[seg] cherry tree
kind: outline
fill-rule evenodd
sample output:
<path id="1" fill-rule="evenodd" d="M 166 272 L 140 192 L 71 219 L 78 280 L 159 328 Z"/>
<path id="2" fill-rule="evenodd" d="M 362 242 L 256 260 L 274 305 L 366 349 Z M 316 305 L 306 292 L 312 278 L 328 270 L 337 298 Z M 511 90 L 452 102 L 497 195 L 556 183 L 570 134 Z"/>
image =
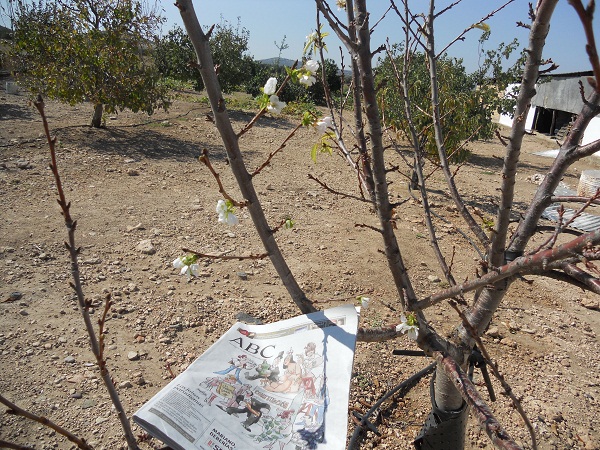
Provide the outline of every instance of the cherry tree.
<path id="1" fill-rule="evenodd" d="M 412 335 L 421 349 L 436 362 L 431 414 L 416 442 L 419 448 L 463 448 L 467 413 L 469 409 L 498 448 L 519 448 L 494 416 L 465 372 L 467 361 L 476 345 L 521 412 L 520 404 L 488 355 L 480 339 L 513 282 L 523 274 L 547 274 L 555 277 L 558 271 L 565 281 L 600 293 L 598 270 L 591 262 L 599 257 L 600 230 L 583 234 L 558 245 L 557 238 L 570 223 L 561 221 L 542 246 L 531 246 L 531 238 L 536 231 L 542 212 L 551 202 L 580 201 L 584 208 L 598 201 L 599 195 L 588 198 L 560 198 L 553 194 L 561 178 L 572 164 L 600 150 L 600 141 L 579 145 L 584 131 L 592 118 L 600 112 L 600 66 L 595 46 L 592 24 L 594 3 L 585 8 L 580 1 L 569 1 L 581 19 L 588 41 L 587 49 L 596 78 L 589 81 L 594 88 L 570 133 L 561 146 L 559 153 L 514 232 L 510 235 L 510 214 L 513 210 L 516 176 L 527 114 L 544 61 L 542 53 L 551 18 L 558 0 L 541 0 L 528 11 L 531 19 L 529 40 L 526 50 L 527 57 L 516 103 L 512 131 L 506 143 L 498 210 L 491 230 L 487 234 L 467 206 L 453 175 L 448 156 L 452 149 L 446 149 L 440 107 L 437 62 L 441 53 L 435 46 L 435 23 L 440 16 L 461 3 L 455 2 L 438 12 L 433 0 L 424 14 L 413 13 L 405 0 L 400 7 L 390 0 L 390 8 L 402 23 L 406 50 L 417 46 L 424 51 L 430 76 L 431 115 L 440 167 L 444 174 L 448 190 L 470 233 L 476 241 L 482 270 L 474 280 L 458 282 L 438 244 L 427 197 L 427 180 L 423 174 L 424 154 L 418 130 L 412 129 L 409 138 L 414 150 L 414 165 L 431 243 L 450 287 L 425 297 L 417 292 L 403 260 L 401 238 L 395 233 L 396 209 L 389 196 L 389 165 L 385 157 L 383 112 L 379 105 L 373 65 L 374 51 L 371 45 L 372 26 L 366 0 L 337 2 L 347 13 L 343 18 L 324 0 L 315 0 L 318 17 L 328 24 L 351 55 L 354 128 L 352 133 L 342 134 L 340 125 L 350 123 L 341 112 L 336 118 L 330 101 L 332 115 L 319 121 L 308 119 L 306 124 L 329 128 L 331 134 L 319 143 L 321 150 L 331 151 L 331 144 L 342 154 L 357 175 L 359 193 L 371 203 L 378 217 L 390 274 L 397 289 L 397 301 L 403 312 L 399 323 L 374 329 L 360 328 L 358 340 L 369 341 L 393 339 L 404 333 Z M 300 287 L 283 257 L 274 237 L 275 228 L 268 224 L 252 181 L 254 174 L 247 171 L 238 138 L 249 130 L 267 110 L 280 110 L 272 80 L 264 88 L 271 95 L 255 118 L 239 133 L 234 132 L 221 94 L 208 43 L 208 36 L 199 25 L 191 1 L 182 0 L 177 3 L 184 23 L 198 56 L 198 63 L 213 111 L 215 125 L 219 131 L 244 201 L 227 200 L 230 205 L 247 208 L 270 259 L 292 299 L 303 314 L 317 309 Z M 449 302 L 457 312 L 457 327 L 449 338 L 440 335 L 428 320 L 426 312 L 441 302 Z M 405 113 L 410 123 L 411 107 L 406 74 L 398 73 L 396 80 L 405 98 Z M 315 50 L 323 47 L 321 31 L 311 34 Z M 473 28 L 484 28 L 487 17 L 459 34 L 457 41 Z M 523 417 L 530 431 L 533 447 L 536 448 L 535 433 L 524 412 Z M 348 149 L 356 149 L 357 157 Z M 361 427 L 368 426 L 364 418 Z"/>
<path id="2" fill-rule="evenodd" d="M 542 213 L 551 202 L 580 202 L 580 212 L 592 204 L 600 204 L 600 192 L 590 197 L 561 197 L 554 194 L 562 175 L 576 162 L 600 150 L 600 140 L 581 146 L 581 138 L 591 119 L 600 113 L 600 66 L 592 26 L 594 2 L 585 7 L 580 0 L 569 1 L 579 17 L 587 37 L 587 52 L 595 75 L 588 80 L 593 89 L 542 182 L 511 235 L 510 214 L 514 209 L 515 186 L 526 117 L 544 61 L 542 53 L 550 21 L 558 0 L 540 0 L 530 8 L 530 35 L 526 50 L 527 57 L 518 94 L 511 134 L 506 141 L 496 217 L 487 230 L 476 220 L 456 184 L 449 157 L 455 149 L 447 148 L 440 104 L 437 63 L 442 53 L 435 46 L 435 22 L 447 10 L 460 6 L 460 0 L 438 11 L 433 0 L 424 14 L 412 12 L 406 0 L 398 4 L 391 0 L 388 11 L 402 24 L 405 54 L 403 68 L 396 70 L 395 82 L 404 99 L 404 111 L 410 130 L 407 137 L 414 154 L 407 166 L 414 173 L 431 245 L 449 287 L 430 295 L 419 293 L 403 259 L 403 241 L 395 226 L 402 216 L 402 205 L 392 203 L 388 186 L 394 173 L 386 153 L 391 147 L 383 140 L 386 126 L 374 74 L 373 59 L 376 53 L 390 50 L 385 46 L 371 49 L 372 23 L 365 0 L 337 1 L 339 14 L 324 0 L 315 0 L 318 21 L 305 49 L 314 57 L 289 69 L 287 80 L 266 79 L 259 111 L 238 133 L 233 129 L 221 91 L 209 43 L 211 30 L 205 31 L 200 26 L 191 0 L 180 0 L 176 3 L 197 55 L 197 62 L 213 111 L 212 119 L 220 134 L 242 198 L 236 200 L 224 186 L 206 151 L 200 159 L 212 174 L 222 198 L 215 207 L 219 222 L 225 225 L 238 224 L 237 209 L 247 209 L 266 252 L 255 256 L 269 259 L 300 313 L 315 312 L 319 306 L 306 295 L 277 244 L 276 231 L 294 226 L 292 218 L 270 225 L 252 180 L 284 149 L 287 139 L 254 171 L 247 170 L 239 138 L 259 125 L 264 114 L 279 114 L 286 105 L 278 96 L 286 82 L 298 83 L 309 86 L 316 82 L 319 66 L 324 66 L 322 21 L 326 22 L 351 55 L 353 108 L 338 107 L 325 89 L 331 113 L 323 118 L 307 112 L 292 134 L 302 126 L 313 127 L 323 135 L 313 148 L 313 159 L 321 152 L 338 152 L 356 176 L 357 197 L 370 204 L 380 224 L 372 229 L 381 236 L 390 277 L 397 291 L 398 322 L 382 326 L 359 328 L 358 339 L 365 342 L 392 340 L 407 335 L 432 361 L 431 365 L 398 386 L 406 389 L 427 373 L 435 370 L 431 412 L 414 444 L 419 448 L 452 449 L 463 448 L 467 414 L 471 412 L 497 448 L 520 448 L 492 413 L 465 370 L 475 349 L 500 382 L 530 431 L 532 448 L 537 448 L 535 432 L 517 397 L 499 370 L 500 363 L 492 361 L 480 338 L 517 278 L 529 274 L 552 276 L 600 294 L 599 272 L 593 262 L 600 258 L 600 229 L 573 238 L 564 234 L 570 222 L 562 217 L 541 245 L 531 243 Z M 429 110 L 437 151 L 436 163 L 444 175 L 446 187 L 464 223 L 479 259 L 473 279 L 453 272 L 449 257 L 440 249 L 428 196 L 429 178 L 424 175 L 425 157 L 422 134 L 412 119 L 414 108 L 409 93 L 407 70 L 412 48 L 423 50 L 429 73 L 431 102 Z M 70 206 L 62 188 L 54 151 L 56 141 L 51 138 L 43 110 L 41 98 L 36 104 L 42 115 L 52 157 L 51 168 L 56 181 L 59 200 L 69 237 L 67 247 L 70 255 L 73 284 L 90 339 L 90 343 L 105 384 L 120 420 L 129 449 L 139 448 L 111 378 L 104 353 L 103 326 L 112 301 L 107 297 L 97 336 L 89 317 L 90 302 L 85 299 L 79 275 L 78 250 L 74 237 L 77 223 L 70 215 Z M 449 303 L 456 312 L 456 326 L 449 336 L 442 335 L 427 317 L 430 311 L 444 302 Z M 0 395 L 0 401 L 12 411 L 48 426 L 83 448 L 91 448 L 86 442 L 45 418 L 29 413 Z M 198 259 L 205 255 L 187 249 L 188 254 L 173 260 L 174 267 L 190 278 L 198 273 Z M 369 416 L 379 403 L 359 420 L 357 432 L 373 428 Z M 484 28 L 487 16 L 459 34 L 454 43 L 473 29 Z M 361 306 L 368 307 L 370 298 L 360 297 Z M 349 445 L 356 446 L 356 432 Z"/>

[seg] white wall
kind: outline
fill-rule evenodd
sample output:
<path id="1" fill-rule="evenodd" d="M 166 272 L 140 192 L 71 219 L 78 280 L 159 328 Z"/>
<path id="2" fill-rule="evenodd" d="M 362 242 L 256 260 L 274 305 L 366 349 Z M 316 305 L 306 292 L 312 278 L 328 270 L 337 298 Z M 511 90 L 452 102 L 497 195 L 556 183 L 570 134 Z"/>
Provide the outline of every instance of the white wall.
<path id="1" fill-rule="evenodd" d="M 582 145 L 585 145 L 596 140 L 600 139 L 600 117 L 596 116 L 590 122 L 584 134 L 582 141 Z"/>
<path id="2" fill-rule="evenodd" d="M 535 113 L 535 107 L 531 107 L 529 111 L 526 119 L 525 128 L 527 132 L 531 132 Z M 513 120 L 510 116 L 506 114 L 502 114 L 499 118 L 499 123 L 508 127 L 512 127 Z"/>

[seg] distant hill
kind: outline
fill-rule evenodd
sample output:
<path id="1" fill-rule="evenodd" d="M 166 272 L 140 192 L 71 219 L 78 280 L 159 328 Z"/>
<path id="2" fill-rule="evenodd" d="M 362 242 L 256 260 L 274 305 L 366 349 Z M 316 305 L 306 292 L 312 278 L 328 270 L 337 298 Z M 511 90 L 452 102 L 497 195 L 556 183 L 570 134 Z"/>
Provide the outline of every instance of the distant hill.
<path id="1" fill-rule="evenodd" d="M 12 39 L 13 32 L 11 29 L 0 25 L 0 39 Z"/>
<path id="2" fill-rule="evenodd" d="M 258 62 L 265 65 L 277 65 L 278 61 L 278 57 L 271 57 L 273 58 L 262 59 L 264 60 L 259 60 Z M 291 67 L 294 63 L 295 61 L 290 59 L 284 58 L 279 58 L 279 64 L 280 66 L 284 66 Z"/>

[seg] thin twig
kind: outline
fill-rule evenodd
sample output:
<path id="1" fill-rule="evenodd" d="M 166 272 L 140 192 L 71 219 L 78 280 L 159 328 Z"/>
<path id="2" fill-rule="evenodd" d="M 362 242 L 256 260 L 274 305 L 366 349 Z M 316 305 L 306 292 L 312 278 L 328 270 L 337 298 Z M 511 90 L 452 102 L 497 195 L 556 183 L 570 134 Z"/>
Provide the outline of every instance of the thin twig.
<path id="1" fill-rule="evenodd" d="M 77 223 L 70 215 L 71 203 L 67 203 L 58 169 L 55 148 L 56 139 L 51 137 L 47 120 L 44 109 L 44 104 L 41 94 L 34 103 L 42 119 L 44 131 L 47 139 L 51 158 L 50 167 L 54 177 L 58 194 L 58 202 L 61 208 L 68 235 L 68 241 L 65 245 L 69 252 L 71 264 L 71 271 L 73 282 L 69 284 L 75 291 L 80 311 L 84 321 L 90 344 L 91 350 L 95 357 L 104 383 L 119 418 L 124 435 L 130 449 L 137 450 L 139 447 L 131 429 L 131 425 L 123 407 L 111 376 L 108 370 L 101 345 L 96 335 L 89 313 L 90 302 L 86 299 L 83 291 L 79 268 L 78 256 L 81 250 L 76 247 L 75 234 Z"/>
<path id="2" fill-rule="evenodd" d="M 203 149 L 202 155 L 199 157 L 199 161 L 205 164 L 215 179 L 219 187 L 219 191 L 225 199 L 229 200 L 232 204 L 238 207 L 243 207 L 247 206 L 247 201 L 239 202 L 235 200 L 228 194 L 223 185 L 220 178 L 219 174 L 215 170 L 211 163 L 209 158 L 209 154 L 207 149 Z"/>
<path id="3" fill-rule="evenodd" d="M 88 444 L 84 439 L 76 436 L 43 416 L 39 416 L 24 409 L 11 402 L 0 394 L 0 402 L 9 408 L 8 412 L 17 415 L 22 416 L 39 423 L 52 429 L 77 445 L 80 449 L 89 450 L 93 450 L 93 447 Z M 17 446 L 15 447 L 7 447 L 10 448 L 27 448 Z"/>
<path id="4" fill-rule="evenodd" d="M 316 182 L 320 185 L 326 190 L 334 194 L 339 195 L 345 198 L 348 198 L 360 201 L 362 202 L 371 203 L 369 200 L 363 197 L 359 197 L 354 195 L 343 193 L 332 188 L 331 188 L 325 183 L 321 181 L 317 178 L 310 174 L 308 174 L 308 178 Z"/>
<path id="5" fill-rule="evenodd" d="M 186 248 L 182 248 L 182 251 L 188 253 L 192 254 L 200 258 L 216 259 L 229 260 L 236 260 L 259 259 L 263 259 L 268 257 L 270 255 L 267 253 L 247 255 L 244 256 L 240 255 L 207 254 L 199 252 Z"/>
<path id="6" fill-rule="evenodd" d="M 571 4 L 577 13 L 583 26 L 587 41 L 586 48 L 593 70 L 595 79 L 595 85 L 593 86 L 596 92 L 600 94 L 600 64 L 594 34 L 593 22 L 594 6 L 595 2 L 592 0 L 589 4 L 587 10 L 582 4 L 581 0 L 568 0 L 569 4 Z"/>
<path id="7" fill-rule="evenodd" d="M 251 175 L 251 178 L 259 174 L 264 168 L 268 166 L 275 155 L 283 150 L 286 146 L 288 142 L 303 125 L 300 123 L 294 128 L 275 151 L 271 152 L 265 161 L 256 169 L 254 171 Z"/>

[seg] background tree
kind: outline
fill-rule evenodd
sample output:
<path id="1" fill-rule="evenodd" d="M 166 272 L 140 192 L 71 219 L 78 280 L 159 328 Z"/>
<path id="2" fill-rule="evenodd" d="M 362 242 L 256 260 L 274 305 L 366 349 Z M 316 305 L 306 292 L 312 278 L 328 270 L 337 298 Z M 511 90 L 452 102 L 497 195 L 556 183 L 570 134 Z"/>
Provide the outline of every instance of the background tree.
<path id="1" fill-rule="evenodd" d="M 143 3 L 133 0 L 115 2 L 106 0 L 48 2 L 41 0 L 37 3 L 19 2 L 15 10 L 15 30 L 13 54 L 18 60 L 18 80 L 34 94 L 40 94 L 72 104 L 90 100 L 95 106 L 92 126 L 101 127 L 103 111 L 110 113 L 126 108 L 151 114 L 156 108 L 165 108 L 169 105 L 167 88 L 161 84 L 159 74 L 151 56 L 155 35 L 162 20 L 155 11 L 148 11 Z"/>
<path id="2" fill-rule="evenodd" d="M 495 112 L 504 112 L 514 106 L 514 101 L 506 103 L 500 95 L 509 84 L 517 81 L 516 67 L 522 67 L 522 63 L 508 71 L 502 68 L 502 59 L 508 59 L 517 45 L 514 41 L 511 45 L 501 44 L 498 50 L 486 52 L 484 64 L 473 74 L 469 75 L 463 65 L 462 60 L 444 55 L 439 56 L 437 60 L 438 68 L 437 78 L 440 94 L 440 111 L 442 125 L 446 132 L 446 147 L 452 161 L 463 161 L 468 155 L 468 150 L 461 145 L 468 139 L 490 139 L 498 126 L 491 120 Z M 384 87 L 377 92 L 381 107 L 385 112 L 385 121 L 404 137 L 410 137 L 408 118 L 405 111 L 403 94 L 394 81 L 395 71 L 402 72 L 406 63 L 408 76 L 408 95 L 411 100 L 411 119 L 415 129 L 420 130 L 420 137 L 427 155 L 437 160 L 437 154 L 431 109 L 431 88 L 429 72 L 424 52 L 410 51 L 405 59 L 403 45 L 393 45 L 378 66 L 376 79 L 378 84 Z"/>
<path id="3" fill-rule="evenodd" d="M 219 80 L 224 92 L 231 92 L 237 90 L 245 90 L 252 76 L 253 60 L 248 53 L 248 47 L 249 31 L 242 26 L 239 17 L 235 27 L 231 22 L 224 20 L 215 25 L 210 36 L 210 44 L 214 57 L 215 66 L 218 66 Z M 181 28 L 176 26 L 164 36 L 160 40 L 157 46 L 156 60 L 160 72 L 163 76 L 186 82 L 193 81 L 195 90 L 202 90 L 204 86 L 201 78 L 194 64 L 195 58 L 193 48 L 188 36 Z"/>

